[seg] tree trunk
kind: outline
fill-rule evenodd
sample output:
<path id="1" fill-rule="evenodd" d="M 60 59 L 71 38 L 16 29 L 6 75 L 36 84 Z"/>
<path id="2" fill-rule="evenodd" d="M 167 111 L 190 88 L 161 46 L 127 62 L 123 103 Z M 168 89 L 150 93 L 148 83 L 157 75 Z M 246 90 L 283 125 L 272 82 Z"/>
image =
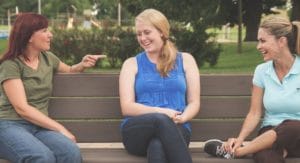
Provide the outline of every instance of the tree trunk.
<path id="1" fill-rule="evenodd" d="M 260 23 L 262 12 L 262 0 L 243 0 L 245 8 L 244 22 L 246 29 L 246 35 L 244 41 L 255 41 L 257 40 L 257 36 L 258 28 Z"/>
<path id="2" fill-rule="evenodd" d="M 291 21 L 297 21 L 295 20 L 300 21 L 300 1 L 298 0 L 292 0 L 292 8 Z"/>

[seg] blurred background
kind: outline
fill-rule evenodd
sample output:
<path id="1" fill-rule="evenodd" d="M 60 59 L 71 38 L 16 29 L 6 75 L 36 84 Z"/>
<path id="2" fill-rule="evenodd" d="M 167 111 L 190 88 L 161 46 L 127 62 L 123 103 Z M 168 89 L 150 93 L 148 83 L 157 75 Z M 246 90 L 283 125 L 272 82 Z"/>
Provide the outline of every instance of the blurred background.
<path id="1" fill-rule="evenodd" d="M 0 0 L 0 56 L 5 52 L 8 40 L 9 32 L 18 13 L 25 12 L 32 12 L 39 13 L 45 16 L 49 19 L 49 28 L 53 32 L 54 36 L 50 50 L 66 62 L 70 64 L 78 62 L 86 53 L 99 54 L 106 54 L 108 58 L 98 63 L 97 67 L 89 71 L 96 72 L 101 71 L 118 72 L 124 60 L 129 57 L 134 56 L 141 50 L 136 40 L 134 25 L 134 19 L 136 15 L 146 8 L 155 8 L 165 14 L 171 23 L 171 38 L 176 44 L 179 50 L 191 53 L 195 58 L 202 73 L 240 73 L 247 74 L 252 73 L 256 65 L 262 62 L 261 56 L 256 49 L 256 41 L 258 27 L 260 23 L 266 16 L 273 15 L 278 15 L 289 18 L 291 21 L 300 20 L 300 0 L 150 0 L 47 0 Z"/>

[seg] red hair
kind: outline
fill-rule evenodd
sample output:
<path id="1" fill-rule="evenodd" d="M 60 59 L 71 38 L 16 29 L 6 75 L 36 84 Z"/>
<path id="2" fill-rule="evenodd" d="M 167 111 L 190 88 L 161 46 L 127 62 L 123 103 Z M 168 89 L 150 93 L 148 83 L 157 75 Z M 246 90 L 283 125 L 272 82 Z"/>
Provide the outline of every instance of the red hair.
<path id="1" fill-rule="evenodd" d="M 0 63 L 8 59 L 13 59 L 23 55 L 25 59 L 29 59 L 24 55 L 24 51 L 25 51 L 30 38 L 34 33 L 35 32 L 41 29 L 49 27 L 48 26 L 48 22 L 47 18 L 41 15 L 33 13 L 20 13 L 22 14 L 18 14 L 11 31 L 9 36 L 9 40 L 8 49 L 4 54 L 0 61 Z"/>

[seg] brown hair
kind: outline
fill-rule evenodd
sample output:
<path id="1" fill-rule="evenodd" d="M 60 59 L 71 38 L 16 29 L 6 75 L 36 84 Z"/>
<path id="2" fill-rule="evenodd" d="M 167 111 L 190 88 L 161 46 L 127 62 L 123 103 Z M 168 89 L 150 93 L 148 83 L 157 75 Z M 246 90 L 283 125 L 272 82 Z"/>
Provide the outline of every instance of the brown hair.
<path id="1" fill-rule="evenodd" d="M 169 39 L 170 25 L 167 19 L 160 11 L 153 9 L 147 9 L 142 12 L 136 17 L 136 21 L 139 20 L 148 23 L 152 25 L 159 31 L 162 33 L 162 38 L 164 42 L 163 48 L 157 64 L 157 68 L 161 75 L 163 76 L 167 76 L 169 71 L 171 71 L 174 67 L 175 62 L 176 58 L 177 49 L 175 46 Z"/>
<path id="2" fill-rule="evenodd" d="M 43 16 L 38 14 L 32 13 L 22 13 L 18 15 L 17 16 L 12 29 L 9 36 L 8 50 L 4 53 L 3 57 L 0 59 L 0 63 L 8 59 L 12 59 L 17 58 L 17 57 L 23 55 L 24 59 L 28 59 L 24 54 L 24 52 L 30 39 L 34 32 L 41 29 L 49 27 L 48 26 L 48 20 Z"/>
<path id="3" fill-rule="evenodd" d="M 288 45 L 289 49 L 292 53 L 297 53 L 295 54 L 300 55 L 300 22 L 298 21 L 290 22 L 288 19 L 280 17 L 274 17 L 274 16 L 268 18 L 261 23 L 260 28 L 262 28 L 266 29 L 269 33 L 273 35 L 277 38 L 284 37 L 286 37 L 288 41 Z"/>

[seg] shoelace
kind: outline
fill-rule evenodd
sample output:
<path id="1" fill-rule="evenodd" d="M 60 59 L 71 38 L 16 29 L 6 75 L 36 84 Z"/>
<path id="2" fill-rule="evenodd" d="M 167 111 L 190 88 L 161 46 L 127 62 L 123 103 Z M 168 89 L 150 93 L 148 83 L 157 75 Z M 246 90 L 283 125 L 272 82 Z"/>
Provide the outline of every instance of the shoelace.
<path id="1" fill-rule="evenodd" d="M 230 153 L 225 151 L 223 147 L 222 149 L 222 146 L 217 146 L 216 153 L 217 156 L 219 156 L 223 157 L 227 159 L 233 158 L 232 154 L 230 154 Z"/>

